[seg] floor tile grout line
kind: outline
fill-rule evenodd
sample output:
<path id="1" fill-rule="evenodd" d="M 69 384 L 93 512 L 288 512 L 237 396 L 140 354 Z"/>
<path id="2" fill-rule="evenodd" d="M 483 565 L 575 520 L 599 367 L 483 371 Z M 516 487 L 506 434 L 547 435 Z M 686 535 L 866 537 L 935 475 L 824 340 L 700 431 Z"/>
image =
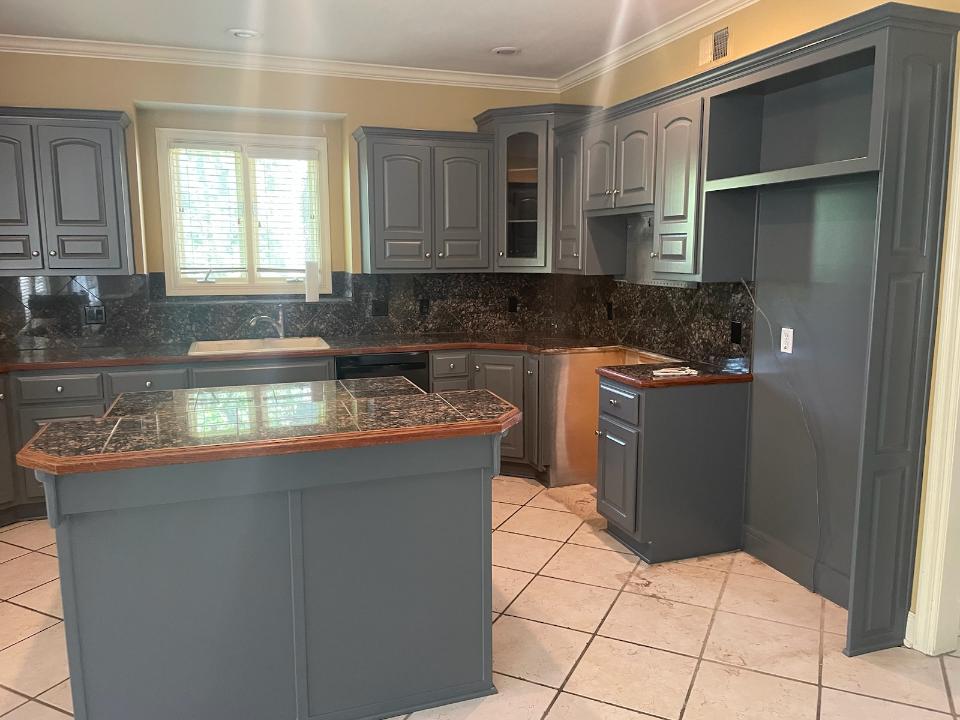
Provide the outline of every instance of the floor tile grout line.
<path id="1" fill-rule="evenodd" d="M 823 598 L 821 596 L 821 601 L 818 656 L 817 698 L 816 711 L 816 718 L 819 720 L 822 713 L 823 677 L 824 649 L 824 633 L 826 606 Z"/>
<path id="2" fill-rule="evenodd" d="M 710 620 L 702 642 L 700 652 L 695 665 L 683 702 L 678 720 L 683 720 L 701 667 L 703 662 L 705 653 L 720 605 L 729 580 L 730 571 L 728 571 L 724 574 L 724 578 L 716 598 Z"/>
<path id="3" fill-rule="evenodd" d="M 949 678 L 946 668 L 945 656 L 941 655 L 939 658 L 939 663 L 946 693 L 948 705 L 951 715 L 956 716 L 958 712 L 954 700 Z"/>

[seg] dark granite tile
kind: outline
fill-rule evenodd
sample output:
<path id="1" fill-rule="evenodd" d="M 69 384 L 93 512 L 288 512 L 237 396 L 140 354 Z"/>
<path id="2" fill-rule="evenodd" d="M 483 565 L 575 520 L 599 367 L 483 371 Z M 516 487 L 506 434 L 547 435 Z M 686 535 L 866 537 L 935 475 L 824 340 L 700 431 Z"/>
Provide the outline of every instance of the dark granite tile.
<path id="1" fill-rule="evenodd" d="M 512 406 L 491 392 L 485 391 L 453 391 L 443 392 L 439 395 L 462 415 L 469 420 L 489 420 L 498 418 L 510 410 Z"/>

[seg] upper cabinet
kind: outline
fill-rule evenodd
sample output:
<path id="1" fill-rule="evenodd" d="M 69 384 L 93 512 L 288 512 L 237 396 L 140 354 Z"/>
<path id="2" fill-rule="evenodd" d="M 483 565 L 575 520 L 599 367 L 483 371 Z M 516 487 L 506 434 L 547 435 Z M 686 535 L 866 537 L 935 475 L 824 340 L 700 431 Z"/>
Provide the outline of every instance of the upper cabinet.
<path id="1" fill-rule="evenodd" d="M 361 127 L 355 134 L 359 144 L 361 195 L 361 216 L 363 271 L 368 272 L 484 271 L 491 269 L 491 245 L 492 138 L 474 133 L 450 133 Z"/>
<path id="2" fill-rule="evenodd" d="M 124 114 L 113 112 L 5 110 L 0 110 L 0 275 L 54 275 L 93 271 L 97 274 L 128 274 L 133 272 L 128 183 L 123 130 L 129 122 Z"/>
<path id="3" fill-rule="evenodd" d="M 588 128 L 584 134 L 584 211 L 651 205 L 654 201 L 655 155 L 657 113 L 653 110 L 646 110 Z"/>
<path id="4" fill-rule="evenodd" d="M 496 221 L 494 232 L 494 270 L 510 272 L 548 272 L 553 269 L 554 209 L 554 194 L 556 129 L 566 123 L 581 118 L 595 107 L 573 105 L 541 105 L 526 107 L 488 110 L 474 119 L 479 131 L 492 134 L 495 139 L 494 195 L 493 202 Z"/>

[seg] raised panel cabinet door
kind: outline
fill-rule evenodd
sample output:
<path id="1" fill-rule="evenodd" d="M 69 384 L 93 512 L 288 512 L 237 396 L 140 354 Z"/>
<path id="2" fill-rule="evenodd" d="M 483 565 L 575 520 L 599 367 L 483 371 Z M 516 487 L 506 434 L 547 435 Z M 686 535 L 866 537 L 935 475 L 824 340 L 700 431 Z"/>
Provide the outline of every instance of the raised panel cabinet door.
<path id="1" fill-rule="evenodd" d="M 433 224 L 431 178 L 431 147 L 406 144 L 375 143 L 373 149 L 374 222 L 373 237 L 374 268 L 379 269 L 427 269 L 433 266 Z"/>
<path id="2" fill-rule="evenodd" d="M 113 130 L 107 127 L 76 127 L 40 124 L 37 128 L 39 165 L 44 215 L 44 254 L 47 267 L 58 269 L 109 269 L 121 267 L 123 241 L 118 201 L 120 194 L 117 184 L 119 177 Z"/>
<path id="3" fill-rule="evenodd" d="M 35 177 L 33 130 L 30 123 L 0 120 L 0 270 L 33 269 L 41 268 L 43 264 L 41 253 L 41 229 Z"/>
<path id="4" fill-rule="evenodd" d="M 654 200 L 656 111 L 648 110 L 619 119 L 616 124 L 617 149 L 616 154 L 615 187 L 615 206 L 622 207 L 652 204 Z"/>
<path id="5" fill-rule="evenodd" d="M 439 146 L 433 149 L 434 176 L 435 240 L 436 251 L 435 268 L 440 269 L 481 269 L 489 267 L 491 239 L 490 222 L 490 149 L 482 147 L 472 148 Z"/>
<path id="6" fill-rule="evenodd" d="M 637 495 L 639 482 L 638 463 L 640 431 L 601 415 L 598 430 L 597 511 L 610 522 L 633 535 L 637 530 Z"/>
<path id="7" fill-rule="evenodd" d="M 524 358 L 523 354 L 503 353 L 472 353 L 473 368 L 472 385 L 474 389 L 487 389 L 523 411 L 524 405 Z M 501 456 L 519 459 L 524 458 L 524 421 L 508 431 L 501 444 Z"/>
<path id="8" fill-rule="evenodd" d="M 17 414 L 17 420 L 19 435 L 18 449 L 27 443 L 36 433 L 44 423 L 55 420 L 88 419 L 102 417 L 105 410 L 104 402 L 95 402 L 45 406 L 35 406 L 21 407 Z M 29 500 L 38 500 L 44 497 L 43 486 L 35 480 L 34 470 L 21 469 L 24 486 L 24 495 Z"/>
<path id="9" fill-rule="evenodd" d="M 496 129 L 496 184 L 496 268 L 542 268 L 547 266 L 548 150 L 549 124 L 546 118 L 500 123 Z"/>
<path id="10" fill-rule="evenodd" d="M 557 170 L 556 215 L 556 266 L 558 270 L 583 271 L 583 256 L 581 174 L 581 159 L 582 135 L 563 137 L 558 145 L 556 154 Z"/>
<path id="11" fill-rule="evenodd" d="M 614 204 L 614 176 L 616 144 L 616 127 L 611 122 L 589 128 L 584 135 L 583 146 L 583 211 L 612 208 Z"/>
<path id="12" fill-rule="evenodd" d="M 670 105 L 660 110 L 656 146 L 656 176 L 653 257 L 653 269 L 657 272 L 692 274 L 696 272 L 696 223 L 701 135 L 702 100 L 698 97 Z"/>

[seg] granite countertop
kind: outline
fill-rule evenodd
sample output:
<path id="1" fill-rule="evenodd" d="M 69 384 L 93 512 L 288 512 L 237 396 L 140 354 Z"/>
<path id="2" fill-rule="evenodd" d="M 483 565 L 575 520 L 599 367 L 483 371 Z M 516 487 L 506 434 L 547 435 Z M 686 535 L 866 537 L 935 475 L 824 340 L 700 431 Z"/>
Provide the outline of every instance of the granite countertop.
<path id="1" fill-rule="evenodd" d="M 600 367 L 596 371 L 598 375 L 625 385 L 641 389 L 686 385 L 751 382 L 753 378 L 743 359 L 730 360 L 726 365 L 715 365 L 693 362 L 678 362 L 638 364 Z M 655 370 L 666 368 L 679 368 L 688 367 L 697 371 L 697 375 L 659 377 L 653 374 Z"/>
<path id="2" fill-rule="evenodd" d="M 330 347 L 326 349 L 208 355 L 188 355 L 190 343 L 136 345 L 124 346 L 96 344 L 61 346 L 33 349 L 13 347 L 0 348 L 0 372 L 23 370 L 66 369 L 71 368 L 209 362 L 290 357 L 299 358 L 359 354 L 457 349 L 480 349 L 546 353 L 563 353 L 623 347 L 618 343 L 598 338 L 573 338 L 553 337 L 534 334 L 476 335 L 446 333 L 430 335 L 388 335 L 324 338 Z"/>
<path id="3" fill-rule="evenodd" d="M 58 475 L 109 470 L 395 443 L 450 437 L 485 435 L 503 432 L 520 421 L 520 411 L 486 389 L 427 393 L 403 377 L 393 377 L 193 389 L 122 394 L 101 419 L 53 421 L 41 428 L 16 457 L 20 465 Z"/>

